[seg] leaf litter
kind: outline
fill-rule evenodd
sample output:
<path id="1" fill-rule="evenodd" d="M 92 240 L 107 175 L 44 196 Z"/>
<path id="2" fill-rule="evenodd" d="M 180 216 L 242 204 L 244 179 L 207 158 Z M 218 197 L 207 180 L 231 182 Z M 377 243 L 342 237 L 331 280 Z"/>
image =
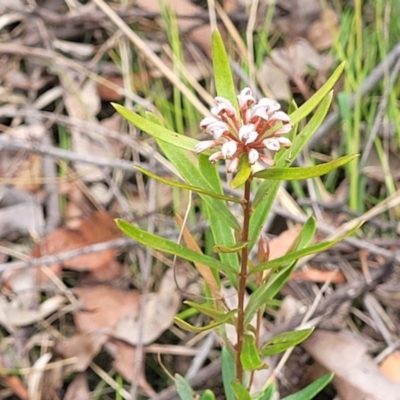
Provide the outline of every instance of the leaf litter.
<path id="1" fill-rule="evenodd" d="M 176 229 L 171 210 L 184 216 L 188 197 L 161 186 L 154 189 L 133 170 L 122 172 L 111 162 L 120 158 L 143 163 L 154 173 L 167 174 L 169 165 L 150 140 L 127 126 L 108 105 L 108 101 L 123 101 L 131 108 L 152 104 L 160 87 L 153 84 L 164 75 L 139 52 L 124 54 L 121 36 L 109 18 L 92 3 L 47 0 L 28 10 L 22 1 L 3 1 L 0 7 L 0 241 L 2 284 L 0 303 L 1 346 L 0 366 L 4 372 L 0 387 L 0 398 L 85 400 L 98 396 L 105 399 L 109 390 L 118 388 L 114 370 L 118 371 L 126 387 L 133 381 L 133 370 L 143 393 L 151 399 L 158 388 L 170 384 L 161 374 L 147 383 L 146 345 L 180 342 L 175 351 L 203 338 L 190 337 L 172 325 L 172 318 L 181 308 L 189 280 L 188 270 L 174 269 L 174 262 L 157 253 L 153 254 L 151 275 L 148 282 L 143 282 L 139 274 L 146 250 L 131 246 L 122 256 L 122 246 L 107 248 L 106 244 L 122 238 L 112 219 L 126 215 L 145 227 L 152 217 L 157 231 L 169 233 Z M 383 357 L 379 368 L 369 354 L 395 347 L 382 337 L 382 323 L 393 343 L 397 340 L 399 272 L 388 272 L 385 280 L 373 280 L 385 258 L 381 254 L 370 255 L 369 271 L 359 272 L 360 251 L 349 242 L 346 246 L 314 258 L 296 271 L 282 292 L 284 304 L 291 303 L 288 315 L 282 319 L 272 305 L 263 321 L 270 332 L 296 320 L 299 327 L 306 308 L 311 310 L 316 299 L 326 305 L 325 310 L 315 309 L 323 327 L 328 318 L 339 332 L 316 331 L 310 339 L 288 359 L 285 369 L 276 381 L 282 396 L 305 384 L 304 359 L 319 373 L 327 369 L 336 372 L 334 387 L 343 400 L 360 398 L 395 399 L 399 392 L 399 356 L 396 350 Z M 303 2 L 277 0 L 272 19 L 271 49 L 257 68 L 258 83 L 272 97 L 289 103 L 299 93 L 306 99 L 321 85 L 329 74 L 334 59 L 329 55 L 340 27 L 340 15 L 317 0 Z M 185 72 L 195 80 L 210 83 L 210 48 L 208 11 L 188 0 L 176 0 L 172 4 L 177 13 L 177 28 L 182 41 Z M 159 1 L 138 1 L 135 8 L 115 5 L 118 15 L 144 38 L 148 48 L 160 55 L 160 62 L 173 69 Z M 303 211 L 312 209 L 318 217 L 319 235 L 330 233 L 324 224 L 333 229 L 355 216 L 342 205 L 346 202 L 346 181 L 332 196 L 318 180 L 321 204 L 310 194 L 311 200 L 296 211 L 301 224 L 306 219 Z M 390 172 L 397 186 L 398 153 L 387 138 L 388 130 L 383 125 L 378 136 L 386 146 L 386 166 L 374 147 L 364 167 L 371 195 L 380 191 Z M 287 224 L 282 218 L 295 219 L 293 209 L 282 202 L 283 211 L 267 232 L 277 235 L 270 243 L 272 259 L 284 255 L 298 235 L 300 225 Z M 378 302 L 384 304 L 378 318 L 365 310 L 352 310 L 350 295 L 356 281 L 359 295 L 375 288 Z M 237 29 L 243 33 L 248 19 L 249 2 L 231 0 L 225 6 Z M 382 213 L 396 206 L 390 206 L 370 219 L 370 240 L 378 240 L 379 229 L 396 230 L 396 226 L 380 217 Z M 32 257 L 44 263 L 38 268 L 7 270 L 15 258 L 28 259 Z M 76 154 L 111 160 L 108 167 L 76 161 Z M 189 247 L 200 251 L 201 234 L 191 233 L 186 238 Z M 393 252 L 399 245 L 398 236 L 391 242 L 384 237 L 377 246 Z M 201 278 L 215 286 L 214 277 L 197 265 Z M 269 358 L 270 369 L 257 385 L 261 386 L 274 370 L 277 361 Z M 30 150 L 45 145 L 45 151 L 40 155 L 17 146 L 28 142 Z M 266 8 L 260 8 L 257 29 L 263 30 Z M 80 253 L 71 258 L 57 259 L 69 250 Z M 105 248 L 97 252 L 85 251 L 92 246 L 105 244 Z M 50 165 L 44 161 L 55 150 L 65 151 L 50 158 Z M 52 215 L 59 215 L 58 222 L 55 228 L 50 221 Z M 227 300 L 235 308 L 235 299 L 224 291 Z M 175 370 L 170 357 L 165 355 L 169 369 Z M 103 393 L 98 382 L 107 382 L 108 388 Z M 144 360 L 137 370 L 135 364 L 138 355 Z M 71 125 L 57 122 L 62 114 Z M 349 329 L 361 331 L 362 335 L 348 334 Z M 173 88 L 164 80 L 166 94 Z M 107 352 L 112 362 L 102 360 Z M 351 316 L 359 326 L 347 322 Z M 48 201 L 53 195 L 57 205 Z M 376 345 L 368 347 L 371 337 Z M 215 298 L 221 296 L 214 287 Z"/>

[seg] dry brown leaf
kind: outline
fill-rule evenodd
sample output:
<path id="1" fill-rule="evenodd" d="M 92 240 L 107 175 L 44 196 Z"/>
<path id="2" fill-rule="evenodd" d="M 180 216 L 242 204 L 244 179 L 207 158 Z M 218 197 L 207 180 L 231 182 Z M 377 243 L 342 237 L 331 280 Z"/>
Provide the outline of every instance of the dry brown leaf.
<path id="1" fill-rule="evenodd" d="M 109 335 L 99 332 L 95 332 L 93 333 L 78 333 L 69 338 L 59 341 L 54 348 L 54 353 L 61 356 L 66 359 L 74 357 L 78 360 L 72 364 L 68 364 L 65 373 L 76 372 L 82 372 L 86 370 L 92 361 L 94 357 L 98 354 L 102 346 L 106 341 Z"/>
<path id="2" fill-rule="evenodd" d="M 296 225 L 291 228 L 285 231 L 278 236 L 272 239 L 269 243 L 269 247 L 270 251 L 269 260 L 272 260 L 284 256 L 298 238 L 301 231 L 302 227 L 301 225 Z"/>
<path id="3" fill-rule="evenodd" d="M 306 39 L 298 39 L 285 48 L 275 48 L 271 53 L 271 57 L 275 64 L 293 79 L 302 78 L 309 72 L 309 66 L 319 71 L 322 71 L 328 69 L 332 62 L 331 58 L 325 55 L 319 55 Z"/>
<path id="4" fill-rule="evenodd" d="M 331 48 L 334 43 L 335 37 L 338 33 L 338 24 L 339 20 L 337 15 L 334 10 L 328 9 L 320 14 L 319 18 L 310 25 L 307 32 L 307 38 L 310 42 L 313 47 L 318 51 L 323 51 Z"/>
<path id="5" fill-rule="evenodd" d="M 400 385 L 392 381 L 383 374 L 373 360 L 367 353 L 367 350 L 361 340 L 350 333 L 341 333 L 317 330 L 302 345 L 311 356 L 319 363 L 328 370 L 335 373 L 334 382 L 340 396 L 344 400 L 364 400 L 368 399 L 373 400 L 400 400 Z"/>
<path id="6" fill-rule="evenodd" d="M 346 279 L 343 273 L 339 271 L 320 270 L 318 269 L 309 267 L 309 268 L 299 271 L 295 271 L 290 277 L 291 280 L 300 280 L 314 282 L 319 282 L 323 283 L 328 281 L 332 283 L 345 283 Z"/>
<path id="7" fill-rule="evenodd" d="M 34 257 L 40 257 L 44 255 L 53 255 L 70 250 L 78 249 L 93 244 L 105 242 L 122 236 L 121 232 L 116 225 L 113 219 L 109 214 L 102 212 L 94 212 L 90 219 L 82 219 L 78 229 L 60 228 L 54 231 L 41 242 L 37 247 L 32 250 L 31 255 Z M 114 261 L 115 249 L 109 249 L 98 253 L 93 253 L 85 254 L 63 262 L 62 267 L 68 269 L 80 271 L 90 271 L 103 268 Z M 49 267 L 56 273 L 60 272 L 61 265 L 57 263 Z"/>
<path id="8" fill-rule="evenodd" d="M 158 292 L 149 294 L 147 297 L 145 305 L 143 326 L 140 325 L 140 311 L 137 309 L 121 318 L 115 327 L 112 334 L 114 337 L 125 341 L 131 344 L 136 345 L 140 342 L 145 345 L 152 343 L 166 330 L 173 324 L 173 318 L 179 309 L 181 302 L 181 296 L 174 279 L 174 272 L 171 268 L 164 275 Z M 185 275 L 180 274 L 176 276 L 179 287 L 184 287 L 186 283 Z"/>
<path id="9" fill-rule="evenodd" d="M 92 332 L 106 328 L 113 329 L 121 319 L 130 314 L 137 312 L 140 304 L 140 294 L 136 291 L 124 291 L 104 285 L 98 285 L 93 287 L 86 287 L 76 288 L 74 291 L 77 295 L 82 305 L 82 310 L 74 312 L 74 317 L 75 323 L 79 331 L 84 332 Z"/>
<path id="10" fill-rule="evenodd" d="M 385 375 L 390 379 L 395 382 L 400 383 L 400 351 L 398 350 L 397 350 L 384 359 L 380 365 L 380 369 L 383 373 Z"/>
<path id="11" fill-rule="evenodd" d="M 115 339 L 110 340 L 113 346 L 113 358 L 114 356 L 113 366 L 123 377 L 123 378 L 129 382 L 132 382 L 133 378 L 133 374 L 135 370 L 136 348 L 126 343 Z M 150 398 L 156 395 L 152 387 L 150 386 L 145 377 L 143 368 L 142 367 L 134 378 L 138 383 L 143 390 Z"/>
<path id="12" fill-rule="evenodd" d="M 268 95 L 278 100 L 282 100 L 289 101 L 292 96 L 289 84 L 289 75 L 274 63 L 270 57 L 267 57 L 264 61 L 258 72 L 258 80 L 262 83 L 266 85 L 267 89 L 270 93 Z"/>
<path id="13" fill-rule="evenodd" d="M 64 400 L 92 400 L 92 395 L 89 390 L 86 374 L 82 373 L 76 375 L 72 382 L 68 386 L 68 388 L 63 399 Z"/>

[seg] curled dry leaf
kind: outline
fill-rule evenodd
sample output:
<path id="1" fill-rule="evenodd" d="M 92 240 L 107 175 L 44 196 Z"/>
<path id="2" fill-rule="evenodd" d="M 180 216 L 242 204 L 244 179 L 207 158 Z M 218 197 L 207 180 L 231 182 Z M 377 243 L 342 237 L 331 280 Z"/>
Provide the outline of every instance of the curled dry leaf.
<path id="1" fill-rule="evenodd" d="M 122 233 L 117 227 L 113 219 L 109 214 L 102 212 L 94 212 L 90 219 L 82 219 L 78 228 L 76 229 L 60 228 L 54 231 L 44 239 L 37 247 L 32 250 L 31 255 L 34 257 L 40 257 L 46 255 L 53 255 L 70 250 L 78 249 L 87 246 L 112 240 L 121 237 Z M 101 252 L 85 254 L 65 261 L 61 264 L 53 264 L 49 267 L 56 273 L 60 273 L 61 268 L 79 271 L 91 271 L 105 268 L 110 264 L 114 262 L 114 258 L 116 253 L 116 249 L 109 249 Z"/>
<path id="2" fill-rule="evenodd" d="M 112 339 L 110 343 L 113 349 L 112 354 L 114 358 L 113 367 L 121 374 L 123 378 L 129 382 L 132 382 L 134 377 L 136 381 L 137 379 L 139 385 L 143 390 L 150 398 L 156 395 L 155 391 L 153 389 L 146 380 L 143 368 L 140 367 L 139 371 L 135 371 L 135 365 L 136 355 L 137 349 L 133 346 L 120 340 Z M 145 360 L 142 358 L 143 362 Z M 135 376 L 133 377 L 134 372 Z"/>
<path id="3" fill-rule="evenodd" d="M 334 383 L 340 395 L 343 400 L 363 400 L 367 399 L 376 400 L 400 400 L 400 384 L 394 382 L 385 376 L 367 353 L 367 349 L 360 339 L 349 333 L 341 333 L 317 330 L 302 345 L 311 356 L 319 363 L 328 370 L 334 372 Z"/>
<path id="4" fill-rule="evenodd" d="M 63 400 L 92 400 L 92 395 L 89 390 L 86 374 L 82 373 L 76 375 L 72 382 L 69 384 Z"/>
<path id="5" fill-rule="evenodd" d="M 93 333 L 78 333 L 69 338 L 59 341 L 54 348 L 54 353 L 61 356 L 66 359 L 69 358 L 76 358 L 76 362 L 72 364 L 68 364 L 65 373 L 76 372 L 82 372 L 86 370 L 92 361 L 94 357 L 98 354 L 101 349 L 102 345 L 106 342 L 108 335 L 100 332 L 95 332 Z"/>

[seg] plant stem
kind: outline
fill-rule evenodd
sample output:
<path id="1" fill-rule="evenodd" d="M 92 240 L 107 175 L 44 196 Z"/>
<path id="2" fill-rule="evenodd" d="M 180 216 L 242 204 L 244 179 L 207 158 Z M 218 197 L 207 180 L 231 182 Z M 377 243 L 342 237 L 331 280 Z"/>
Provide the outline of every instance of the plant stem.
<path id="1" fill-rule="evenodd" d="M 243 369 L 241 361 L 241 355 L 243 347 L 244 333 L 244 301 L 246 290 L 248 256 L 248 244 L 242 249 L 241 258 L 241 268 L 239 277 L 238 296 L 238 309 L 237 332 L 236 359 L 236 372 L 237 380 L 242 384 L 243 376 Z M 245 183 L 244 195 L 242 204 L 244 217 L 243 220 L 243 227 L 241 235 L 241 239 L 243 243 L 248 241 L 249 233 L 249 227 L 251 212 L 250 196 L 251 176 Z"/>

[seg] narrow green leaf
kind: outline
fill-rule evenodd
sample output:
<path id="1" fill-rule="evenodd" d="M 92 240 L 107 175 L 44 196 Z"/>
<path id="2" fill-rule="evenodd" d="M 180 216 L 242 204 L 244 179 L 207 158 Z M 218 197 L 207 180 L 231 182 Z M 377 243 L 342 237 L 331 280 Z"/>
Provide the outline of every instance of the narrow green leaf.
<path id="1" fill-rule="evenodd" d="M 246 246 L 247 246 L 248 242 L 243 242 L 245 243 L 240 243 L 233 246 L 216 245 L 213 247 L 213 251 L 216 253 L 236 253 L 240 251 Z"/>
<path id="2" fill-rule="evenodd" d="M 309 329 L 299 330 L 296 331 L 284 332 L 269 339 L 263 343 L 260 349 L 260 354 L 264 356 L 269 356 L 281 353 L 292 347 L 293 347 L 302 342 L 312 334 L 314 327 Z"/>
<path id="3" fill-rule="evenodd" d="M 280 168 L 274 168 L 266 169 L 258 172 L 253 175 L 257 178 L 273 180 L 284 180 L 288 181 L 293 180 L 299 180 L 312 178 L 324 175 L 341 166 L 346 164 L 350 162 L 354 159 L 358 157 L 358 155 L 348 155 L 329 162 L 314 166 L 304 167 Z"/>
<path id="4" fill-rule="evenodd" d="M 244 334 L 243 349 L 241 355 L 241 362 L 244 369 L 248 371 L 252 371 L 257 370 L 269 368 L 260 358 L 258 350 L 256 345 L 254 336 L 249 334 Z"/>
<path id="5" fill-rule="evenodd" d="M 235 381 L 234 380 L 231 384 L 231 386 L 235 394 L 237 400 L 251 400 L 251 397 L 247 389 L 240 384 L 239 382 Z"/>
<path id="6" fill-rule="evenodd" d="M 291 123 L 295 124 L 307 116 L 312 111 L 333 88 L 336 83 L 340 77 L 342 73 L 345 66 L 345 62 L 342 62 L 336 69 L 330 77 L 320 89 L 306 102 L 300 107 L 291 114 L 290 115 Z"/>
<path id="7" fill-rule="evenodd" d="M 273 400 L 275 392 L 276 392 L 276 385 L 273 383 L 271 383 L 265 390 L 264 392 L 257 397 L 257 400 Z"/>
<path id="8" fill-rule="evenodd" d="M 330 373 L 325 375 L 318 379 L 314 382 L 298 392 L 288 396 L 281 400 L 313 400 L 317 394 L 329 384 L 333 378 L 334 374 Z"/>
<path id="9" fill-rule="evenodd" d="M 259 309 L 265 305 L 270 299 L 273 299 L 280 289 L 288 279 L 296 263 L 293 262 L 272 275 L 266 283 L 256 289 L 251 295 L 248 303 L 245 310 L 245 316 L 244 323 L 246 328 L 250 324 L 253 318 Z"/>
<path id="10" fill-rule="evenodd" d="M 117 226 L 128 236 L 140 243 L 151 248 L 181 257 L 192 262 L 198 262 L 220 271 L 220 272 L 233 271 L 232 267 L 221 262 L 213 258 L 189 249 L 181 245 L 161 237 L 149 233 L 136 227 L 125 221 L 117 218 L 116 222 Z"/>
<path id="11" fill-rule="evenodd" d="M 195 146 L 198 142 L 198 140 L 182 135 L 165 128 L 161 125 L 154 122 L 149 119 L 145 118 L 134 112 L 116 103 L 112 103 L 113 106 L 120 115 L 130 122 L 135 126 L 148 134 L 153 137 L 157 139 L 175 146 L 182 149 L 188 150 L 193 152 Z"/>
<path id="12" fill-rule="evenodd" d="M 195 394 L 192 389 L 190 385 L 184 377 L 178 374 L 175 374 L 175 384 L 177 392 L 181 400 L 193 400 Z"/>
<path id="13" fill-rule="evenodd" d="M 219 319 L 208 325 L 200 327 L 196 327 L 179 318 L 175 317 L 174 316 L 174 321 L 179 327 L 188 331 L 198 333 L 207 331 L 215 328 L 225 323 L 226 323 L 236 314 L 237 310 L 233 310 L 225 314 Z"/>
<path id="14" fill-rule="evenodd" d="M 226 400 L 235 400 L 235 394 L 232 388 L 231 384 L 236 378 L 235 365 L 235 361 L 227 346 L 223 346 L 222 349 L 221 354 L 222 376 L 223 384 Z"/>
<path id="15" fill-rule="evenodd" d="M 210 390 L 208 389 L 204 391 L 200 399 L 201 400 L 214 400 L 216 399 L 214 393 Z"/>
<path id="16" fill-rule="evenodd" d="M 225 312 L 218 310 L 217 310 L 211 306 L 207 306 L 204 304 L 200 304 L 190 301 L 185 301 L 184 303 L 190 307 L 191 307 L 200 312 L 216 320 L 224 317 L 226 314 Z"/>
<path id="17" fill-rule="evenodd" d="M 307 219 L 301 231 L 300 237 L 300 241 L 297 248 L 299 249 L 299 250 L 304 248 L 310 244 L 314 236 L 316 229 L 316 222 L 315 218 L 312 216 Z"/>
<path id="18" fill-rule="evenodd" d="M 199 193 L 219 199 L 223 200 L 237 203 L 241 203 L 241 199 L 236 198 L 219 194 L 214 192 L 209 191 L 199 187 L 190 185 L 183 183 L 166 179 L 152 173 L 152 172 L 148 171 L 143 168 L 138 166 L 134 166 L 135 169 L 148 176 L 158 181 L 170 186 L 192 191 Z"/>
<path id="19" fill-rule="evenodd" d="M 216 90 L 218 96 L 223 97 L 227 99 L 231 102 L 233 106 L 237 108 L 237 102 L 236 93 L 229 61 L 221 35 L 217 29 L 212 32 L 212 50 L 213 66 Z"/>
<path id="20" fill-rule="evenodd" d="M 355 232 L 363 225 L 360 223 L 344 235 L 341 236 L 335 240 L 323 242 L 294 252 L 270 261 L 263 263 L 256 267 L 250 271 L 255 274 L 263 271 L 267 269 L 272 269 L 286 264 L 290 262 L 301 258 L 308 255 L 318 253 L 326 250 L 330 248 Z"/>
<path id="21" fill-rule="evenodd" d="M 279 188 L 280 182 L 278 181 L 267 181 L 269 180 L 263 182 L 257 190 L 253 204 L 253 212 L 250 223 L 250 242 L 249 249 L 252 249 L 258 239 L 260 230 L 271 208 Z M 294 140 L 291 148 L 278 155 L 277 163 L 277 167 L 284 167 L 289 165 L 295 159 L 323 121 L 329 109 L 332 99 L 332 93 L 330 93 L 323 99 L 316 112 L 304 128 Z"/>
<path id="22" fill-rule="evenodd" d="M 234 189 L 235 189 L 243 185 L 249 178 L 251 174 L 251 167 L 248 161 L 248 157 L 246 153 L 241 156 L 239 161 L 238 170 L 234 178 L 230 183 L 230 187 Z"/>

